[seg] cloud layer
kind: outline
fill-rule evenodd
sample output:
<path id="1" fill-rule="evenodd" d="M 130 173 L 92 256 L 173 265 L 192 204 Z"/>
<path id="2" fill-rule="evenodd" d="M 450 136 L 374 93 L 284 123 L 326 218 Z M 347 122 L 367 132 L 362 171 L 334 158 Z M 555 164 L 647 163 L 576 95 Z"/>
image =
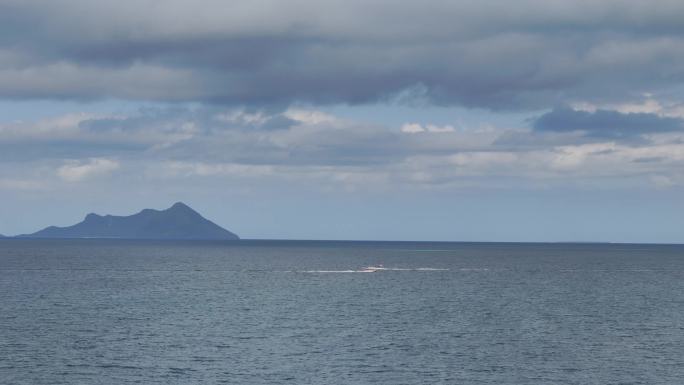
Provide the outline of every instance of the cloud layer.
<path id="1" fill-rule="evenodd" d="M 82 0 L 11 0 L 0 2 L 0 98 L 21 99 L 43 98 L 87 100 L 109 98 L 163 101 L 197 101 L 241 105 L 288 105 L 294 102 L 363 104 L 391 100 L 491 108 L 540 109 L 581 101 L 620 102 L 633 101 L 646 92 L 661 94 L 679 92 L 684 75 L 684 27 L 684 2 L 663 0 L 654 4 L 637 1 L 554 1 L 528 0 L 515 2 L 425 1 L 418 2 L 364 1 L 197 1 L 125 0 L 105 3 Z"/>
<path id="2" fill-rule="evenodd" d="M 396 127 L 342 118 L 318 110 L 290 109 L 279 112 L 238 108 L 201 107 L 189 108 L 170 107 L 141 110 L 131 115 L 70 114 L 49 119 L 0 125 L 0 175 L 6 175 L 0 189 L 43 189 L 63 183 L 88 182 L 94 177 L 99 185 L 108 176 L 123 180 L 151 183 L 155 180 L 185 180 L 266 181 L 277 184 L 295 181 L 321 188 L 369 189 L 514 188 L 540 188 L 571 185 L 672 187 L 684 184 L 684 136 L 679 119 L 644 113 L 592 112 L 573 110 L 554 110 L 538 118 L 529 128 L 476 127 L 409 122 Z"/>
<path id="3" fill-rule="evenodd" d="M 647 134 L 675 132 L 680 132 L 684 130 L 684 121 L 680 118 L 663 116 L 653 113 L 623 113 L 611 110 L 581 111 L 565 108 L 560 108 L 547 113 L 535 120 L 534 127 L 537 131 L 558 132 L 580 132 L 588 136 L 608 139 L 612 138 L 617 139 L 633 138 Z"/>

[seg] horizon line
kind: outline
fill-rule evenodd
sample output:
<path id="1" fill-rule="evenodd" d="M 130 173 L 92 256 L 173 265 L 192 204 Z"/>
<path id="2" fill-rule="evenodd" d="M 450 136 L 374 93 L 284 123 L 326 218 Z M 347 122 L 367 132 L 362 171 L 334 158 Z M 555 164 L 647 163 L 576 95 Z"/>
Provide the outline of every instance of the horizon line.
<path id="1" fill-rule="evenodd" d="M 243 238 L 232 240 L 200 239 L 193 239 L 135 238 L 103 237 L 66 237 L 62 238 L 36 237 L 25 236 L 25 234 L 20 234 L 15 236 L 6 236 L 0 237 L 0 240 L 54 240 L 58 241 L 89 240 L 137 241 L 178 242 L 217 242 L 226 243 L 273 242 L 338 242 L 361 243 L 417 243 L 484 244 L 559 244 L 582 245 L 650 245 L 677 246 L 684 245 L 684 242 L 637 242 L 615 241 L 513 241 L 491 240 L 486 241 L 480 240 L 399 240 L 377 239 L 372 240 L 368 239 L 312 239 L 290 238 Z"/>

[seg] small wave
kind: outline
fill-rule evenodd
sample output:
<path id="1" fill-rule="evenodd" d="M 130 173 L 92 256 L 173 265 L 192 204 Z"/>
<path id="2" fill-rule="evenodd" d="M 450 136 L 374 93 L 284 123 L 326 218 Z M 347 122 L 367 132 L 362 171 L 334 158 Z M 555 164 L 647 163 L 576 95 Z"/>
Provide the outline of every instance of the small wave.
<path id="1" fill-rule="evenodd" d="M 133 370 L 142 370 L 146 369 L 146 368 L 139 366 L 128 365 L 116 364 L 100 364 L 102 365 L 97 365 L 98 368 L 109 369 L 114 369 Z"/>
<path id="2" fill-rule="evenodd" d="M 169 367 L 168 370 L 171 374 L 178 375 L 187 374 L 191 372 L 195 372 L 198 370 L 191 368 L 183 368 L 173 367 Z"/>
<path id="3" fill-rule="evenodd" d="M 381 267 L 383 268 L 375 268 L 376 271 L 447 271 L 450 269 L 446 268 L 434 268 L 430 267 L 408 268 L 387 268 Z"/>
<path id="4" fill-rule="evenodd" d="M 381 268 L 374 268 L 371 270 L 367 269 L 351 270 L 312 270 L 298 271 L 304 273 L 367 273 L 391 271 L 447 271 L 450 269 L 442 268 L 432 268 L 428 267 L 414 268 Z"/>
<path id="5" fill-rule="evenodd" d="M 305 271 L 300 271 L 303 273 L 354 273 L 359 271 L 353 270 L 307 270 Z"/>

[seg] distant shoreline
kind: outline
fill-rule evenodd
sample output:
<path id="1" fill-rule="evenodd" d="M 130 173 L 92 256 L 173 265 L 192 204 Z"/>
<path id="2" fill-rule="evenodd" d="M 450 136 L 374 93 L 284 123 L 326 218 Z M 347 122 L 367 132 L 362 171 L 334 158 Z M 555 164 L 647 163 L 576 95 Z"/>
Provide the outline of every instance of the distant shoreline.
<path id="1" fill-rule="evenodd" d="M 6 240 L 11 241 L 111 241 L 134 242 L 195 242 L 240 244 L 244 245 L 269 243 L 276 244 L 317 243 L 324 244 L 389 244 L 393 243 L 404 244 L 417 244 L 490 245 L 547 245 L 606 246 L 620 246 L 628 245 L 637 246 L 641 245 L 648 246 L 684 246 L 684 243 L 629 242 L 572 241 L 442 241 L 420 240 L 366 240 L 338 239 L 265 239 L 252 238 L 230 239 L 212 239 L 184 238 L 171 239 L 167 238 L 134 238 L 112 237 L 66 237 L 62 238 L 17 236 L 0 236 L 0 241 Z"/>

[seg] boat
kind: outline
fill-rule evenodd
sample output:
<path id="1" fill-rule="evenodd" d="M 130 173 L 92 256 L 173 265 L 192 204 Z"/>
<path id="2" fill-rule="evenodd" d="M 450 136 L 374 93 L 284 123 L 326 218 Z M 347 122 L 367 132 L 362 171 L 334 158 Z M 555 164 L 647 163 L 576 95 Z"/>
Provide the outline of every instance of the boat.
<path id="1" fill-rule="evenodd" d="M 357 271 L 360 272 L 369 273 L 373 273 L 381 270 L 385 270 L 385 269 L 382 264 L 377 266 L 368 266 L 363 268 Z"/>

